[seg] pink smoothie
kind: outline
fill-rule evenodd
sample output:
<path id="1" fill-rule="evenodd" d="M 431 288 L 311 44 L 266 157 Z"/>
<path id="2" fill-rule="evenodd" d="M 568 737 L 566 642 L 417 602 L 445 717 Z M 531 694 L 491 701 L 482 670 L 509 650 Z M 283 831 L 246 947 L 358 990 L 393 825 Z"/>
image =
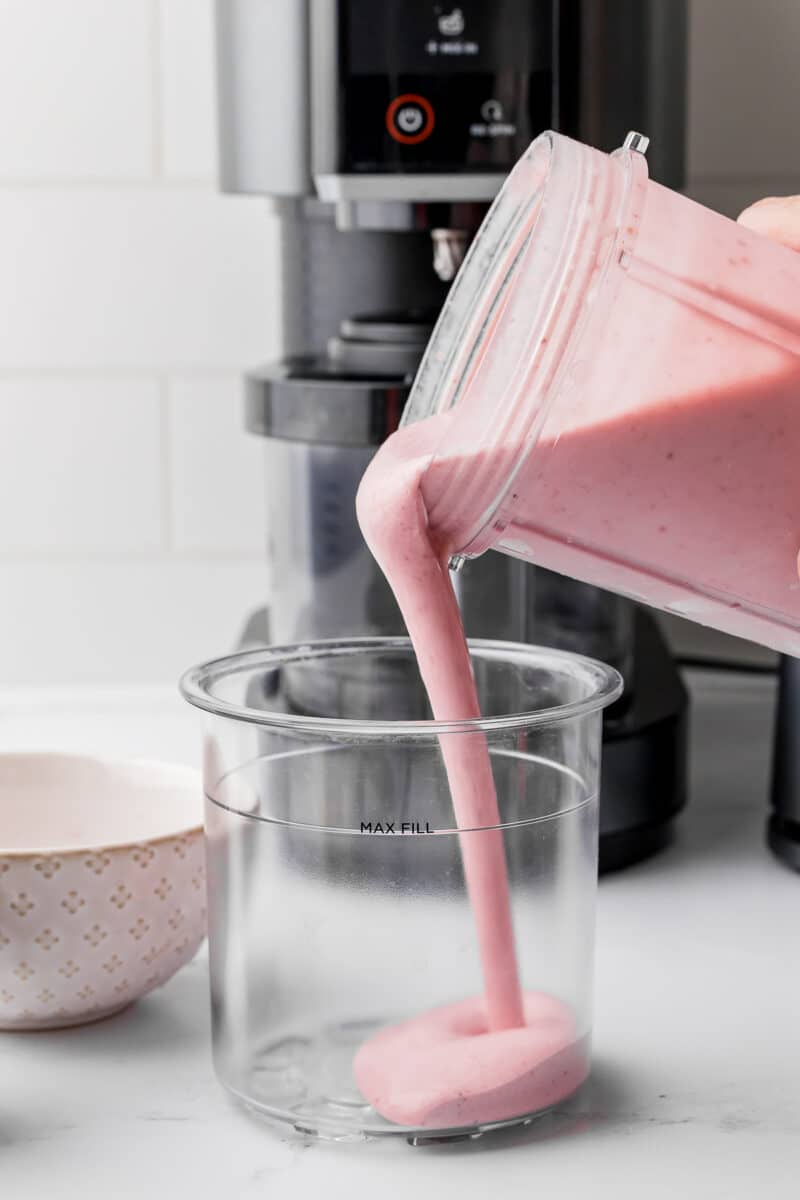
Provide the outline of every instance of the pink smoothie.
<path id="1" fill-rule="evenodd" d="M 800 581 L 797 570 L 800 526 L 800 373 L 796 370 L 658 401 L 636 420 L 622 414 L 561 436 L 556 446 L 542 445 L 516 483 L 516 513 L 502 534 L 505 547 L 563 573 L 638 594 L 649 602 L 722 629 L 800 653 Z"/>
<path id="2" fill-rule="evenodd" d="M 502 1121 L 552 1106 L 577 1089 L 587 1074 L 587 1046 L 576 1038 L 575 1022 L 563 1004 L 542 992 L 524 994 L 524 1025 L 504 1030 L 488 1030 L 483 999 L 473 998 L 437 1009 L 385 1029 L 363 1044 L 355 1057 L 354 1070 L 358 1086 L 376 1110 L 399 1124 L 443 1129 Z"/>
<path id="3" fill-rule="evenodd" d="M 429 1012 L 381 1032 L 362 1046 L 353 1063 L 357 1085 L 375 1109 L 389 1120 L 412 1126 L 435 1127 L 496 1121 L 542 1109 L 571 1094 L 587 1074 L 587 1061 L 569 1011 L 557 1000 L 540 994 L 522 995 L 519 982 L 502 832 L 491 828 L 501 821 L 487 747 L 482 733 L 443 736 L 441 744 L 458 828 L 486 830 L 461 840 L 464 873 L 475 923 L 483 973 L 484 995 Z M 447 567 L 447 553 L 429 526 L 419 482 L 430 461 L 431 448 L 444 432 L 447 418 L 437 418 L 398 432 L 382 447 L 362 481 L 357 504 L 362 532 L 393 588 L 414 645 L 422 675 L 436 720 L 455 721 L 479 718 L 480 711 L 460 615 Z"/>
<path id="4" fill-rule="evenodd" d="M 598 192 L 573 236 L 579 252 L 548 319 L 551 336 L 529 336 L 539 294 L 523 263 L 492 315 L 479 353 L 467 338 L 456 408 L 401 429 L 381 448 L 362 482 L 357 508 L 364 536 L 393 587 L 410 633 L 437 720 L 472 719 L 480 714 L 461 622 L 446 566 L 450 555 L 499 548 L 546 567 L 799 655 L 800 644 L 800 258 L 650 183 L 634 199 L 627 247 L 602 279 L 596 275 L 593 232 L 610 192 Z M 462 838 L 465 877 L 475 921 L 483 971 L 484 996 L 421 1015 L 377 1035 L 362 1047 L 355 1061 L 356 1081 L 375 1108 L 390 1120 L 413 1125 L 500 1120 L 544 1107 L 571 1093 L 587 1072 L 586 1060 L 570 1015 L 557 1000 L 520 993 L 501 835 Z M 489 760 L 482 736 L 443 739 L 443 750 L 458 827 L 492 826 L 499 819 Z M 596 301 L 570 307 L 571 290 L 579 286 Z M 447 404 L 449 378 L 433 400 Z"/>
<path id="5" fill-rule="evenodd" d="M 776 352 L 764 363 L 763 352 L 717 367 L 717 384 L 692 391 L 685 359 L 651 389 L 653 400 L 630 411 L 612 398 L 559 415 L 558 431 L 546 428 L 512 483 L 496 543 L 547 567 L 617 589 L 640 590 L 642 563 L 647 567 L 646 598 L 751 637 L 759 606 L 769 613 L 764 640 L 774 639 L 774 613 L 800 623 L 797 553 L 800 538 L 800 421 L 797 416 L 800 375 Z M 465 876 L 475 921 L 483 971 L 484 996 L 421 1015 L 377 1035 L 361 1048 L 354 1063 L 357 1084 L 376 1110 L 397 1123 L 425 1127 L 491 1122 L 543 1108 L 571 1094 L 588 1072 L 587 1056 L 568 1011 L 553 998 L 520 994 L 501 833 L 461 839 Z M 465 548 L 478 516 L 459 480 L 485 478 L 487 495 L 506 477 L 519 447 L 503 445 L 451 457 L 445 453 L 453 416 L 438 416 L 400 430 L 381 449 L 363 480 L 357 507 L 364 536 L 393 587 L 413 641 L 435 716 L 441 721 L 475 718 L 479 710 L 459 613 L 446 565 L 449 555 Z M 485 740 L 478 734 L 444 739 L 442 747 L 458 826 L 464 829 L 496 825 L 499 816 Z M 746 597 L 752 608 L 735 608 L 730 597 Z M 681 380 L 686 390 L 663 394 Z"/>
<path id="6" fill-rule="evenodd" d="M 429 529 L 419 481 L 429 461 L 431 441 L 442 421 L 420 423 L 392 436 L 375 457 L 360 486 L 357 503 L 359 521 L 366 540 L 393 589 L 413 643 L 421 673 L 436 720 L 457 722 L 481 717 L 460 614 L 446 562 Z M 465 877 L 475 917 L 485 987 L 488 1025 L 495 1030 L 522 1025 L 522 1000 L 518 978 L 502 836 L 500 830 L 461 840 Z M 443 739 L 442 747 L 457 823 L 463 829 L 490 828 L 501 823 L 485 739 L 478 733 Z"/>
<path id="7" fill-rule="evenodd" d="M 494 517 L 499 529 L 488 528 L 491 544 L 562 574 L 616 590 L 722 630 L 800 655 L 800 469 L 800 368 L 783 365 L 740 382 L 721 371 L 718 386 L 657 397 L 634 413 L 607 411 L 560 427 L 544 433 L 520 469 Z M 449 483 L 455 472 L 486 473 L 487 483 L 508 474 L 509 453 L 501 448 L 489 453 L 435 461 L 422 482 L 423 493 L 437 510 L 448 509 L 447 527 L 438 534 L 452 551 L 464 549 L 476 524 L 471 504 L 458 502 Z"/>

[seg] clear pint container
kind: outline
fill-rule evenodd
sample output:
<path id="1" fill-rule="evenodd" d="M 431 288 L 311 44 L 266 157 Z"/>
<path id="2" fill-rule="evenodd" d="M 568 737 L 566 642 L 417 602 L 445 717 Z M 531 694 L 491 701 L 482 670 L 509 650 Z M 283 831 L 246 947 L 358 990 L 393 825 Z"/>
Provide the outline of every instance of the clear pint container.
<path id="1" fill-rule="evenodd" d="M 188 673 L 181 684 L 187 700 L 208 712 L 204 757 L 213 1041 L 216 1070 L 222 1083 L 255 1112 L 305 1134 L 337 1139 L 396 1136 L 412 1140 L 461 1135 L 529 1119 L 575 1092 L 589 1071 L 601 712 L 621 691 L 616 671 L 577 655 L 509 643 L 474 642 L 471 649 L 483 719 L 450 725 L 431 721 L 412 649 L 405 639 L 356 639 L 258 651 L 209 663 Z M 499 842 L 504 852 L 519 978 L 537 1045 L 516 1028 L 486 1038 L 481 965 L 461 857 Z M 497 792 L 500 826 L 456 830 L 442 753 L 449 739 L 486 739 Z M 448 1038 L 386 1061 L 377 1093 L 373 1047 L 422 1014 L 435 1027 L 446 1012 Z M 475 1062 L 490 1072 L 493 1084 L 474 1087 Z"/>
<path id="2" fill-rule="evenodd" d="M 549 132 L 538 138 L 512 172 L 480 230 L 442 312 L 410 397 L 403 423 L 444 413 L 430 444 L 434 454 L 421 483 L 431 523 L 453 556 L 475 556 L 490 547 L 789 653 L 800 654 L 800 256 L 647 179 L 645 140 L 631 134 L 625 148 L 610 156 Z"/>

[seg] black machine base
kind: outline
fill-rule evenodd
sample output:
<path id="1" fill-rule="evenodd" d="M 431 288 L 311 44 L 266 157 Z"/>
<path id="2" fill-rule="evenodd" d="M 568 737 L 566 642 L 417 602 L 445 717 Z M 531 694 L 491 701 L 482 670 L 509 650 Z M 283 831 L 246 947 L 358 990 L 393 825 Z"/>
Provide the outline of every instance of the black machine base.
<path id="1" fill-rule="evenodd" d="M 769 819 L 767 830 L 767 840 L 769 847 L 775 856 L 791 869 L 800 872 L 800 824 L 781 817 L 774 812 Z"/>
<path id="2" fill-rule="evenodd" d="M 772 851 L 785 865 L 800 872 L 800 734 L 800 659 L 783 657 L 780 668 L 771 801 L 773 810 L 767 826 L 767 842 Z"/>
<path id="3" fill-rule="evenodd" d="M 634 678 L 628 682 L 629 700 L 624 697 L 606 712 L 603 740 L 603 765 L 600 804 L 600 837 L 599 860 L 601 873 L 616 870 L 647 858 L 669 844 L 674 818 L 687 802 L 687 751 L 688 695 L 655 619 L 642 609 L 636 615 Z"/>

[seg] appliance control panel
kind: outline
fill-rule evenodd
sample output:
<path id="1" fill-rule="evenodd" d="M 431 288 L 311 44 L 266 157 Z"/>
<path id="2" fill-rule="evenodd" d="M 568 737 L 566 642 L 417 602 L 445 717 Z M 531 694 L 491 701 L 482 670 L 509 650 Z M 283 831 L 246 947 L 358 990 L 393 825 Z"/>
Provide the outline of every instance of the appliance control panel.
<path id="1" fill-rule="evenodd" d="M 506 172 L 534 137 L 554 124 L 554 29 L 552 0 L 463 0 L 454 4 L 432 0 L 342 0 L 338 6 L 338 171 L 346 173 Z"/>

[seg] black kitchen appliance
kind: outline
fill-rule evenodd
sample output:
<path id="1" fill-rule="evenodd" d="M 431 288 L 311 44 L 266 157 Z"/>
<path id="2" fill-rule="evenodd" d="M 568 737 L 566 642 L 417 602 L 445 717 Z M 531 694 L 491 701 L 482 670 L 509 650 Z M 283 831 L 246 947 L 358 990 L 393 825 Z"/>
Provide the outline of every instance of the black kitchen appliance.
<path id="1" fill-rule="evenodd" d="M 269 614 L 249 626 L 275 642 L 356 633 L 393 633 L 402 628 L 394 602 L 357 529 L 353 502 L 360 475 L 378 445 L 395 428 L 430 329 L 469 243 L 508 170 L 535 136 L 550 127 L 610 151 L 635 127 L 651 136 L 650 176 L 675 188 L 683 183 L 686 38 L 685 0 L 466 0 L 459 4 L 412 0 L 217 0 L 221 183 L 225 190 L 265 194 L 279 225 L 282 285 L 280 313 L 284 359 L 252 372 L 247 380 L 247 425 L 265 444 L 273 588 Z M 490 552 L 460 572 L 457 585 L 468 634 L 543 642 L 592 654 L 618 665 L 626 679 L 626 696 L 606 713 L 600 852 L 602 869 L 621 867 L 662 847 L 685 797 L 687 697 L 653 617 L 617 597 Z"/>

